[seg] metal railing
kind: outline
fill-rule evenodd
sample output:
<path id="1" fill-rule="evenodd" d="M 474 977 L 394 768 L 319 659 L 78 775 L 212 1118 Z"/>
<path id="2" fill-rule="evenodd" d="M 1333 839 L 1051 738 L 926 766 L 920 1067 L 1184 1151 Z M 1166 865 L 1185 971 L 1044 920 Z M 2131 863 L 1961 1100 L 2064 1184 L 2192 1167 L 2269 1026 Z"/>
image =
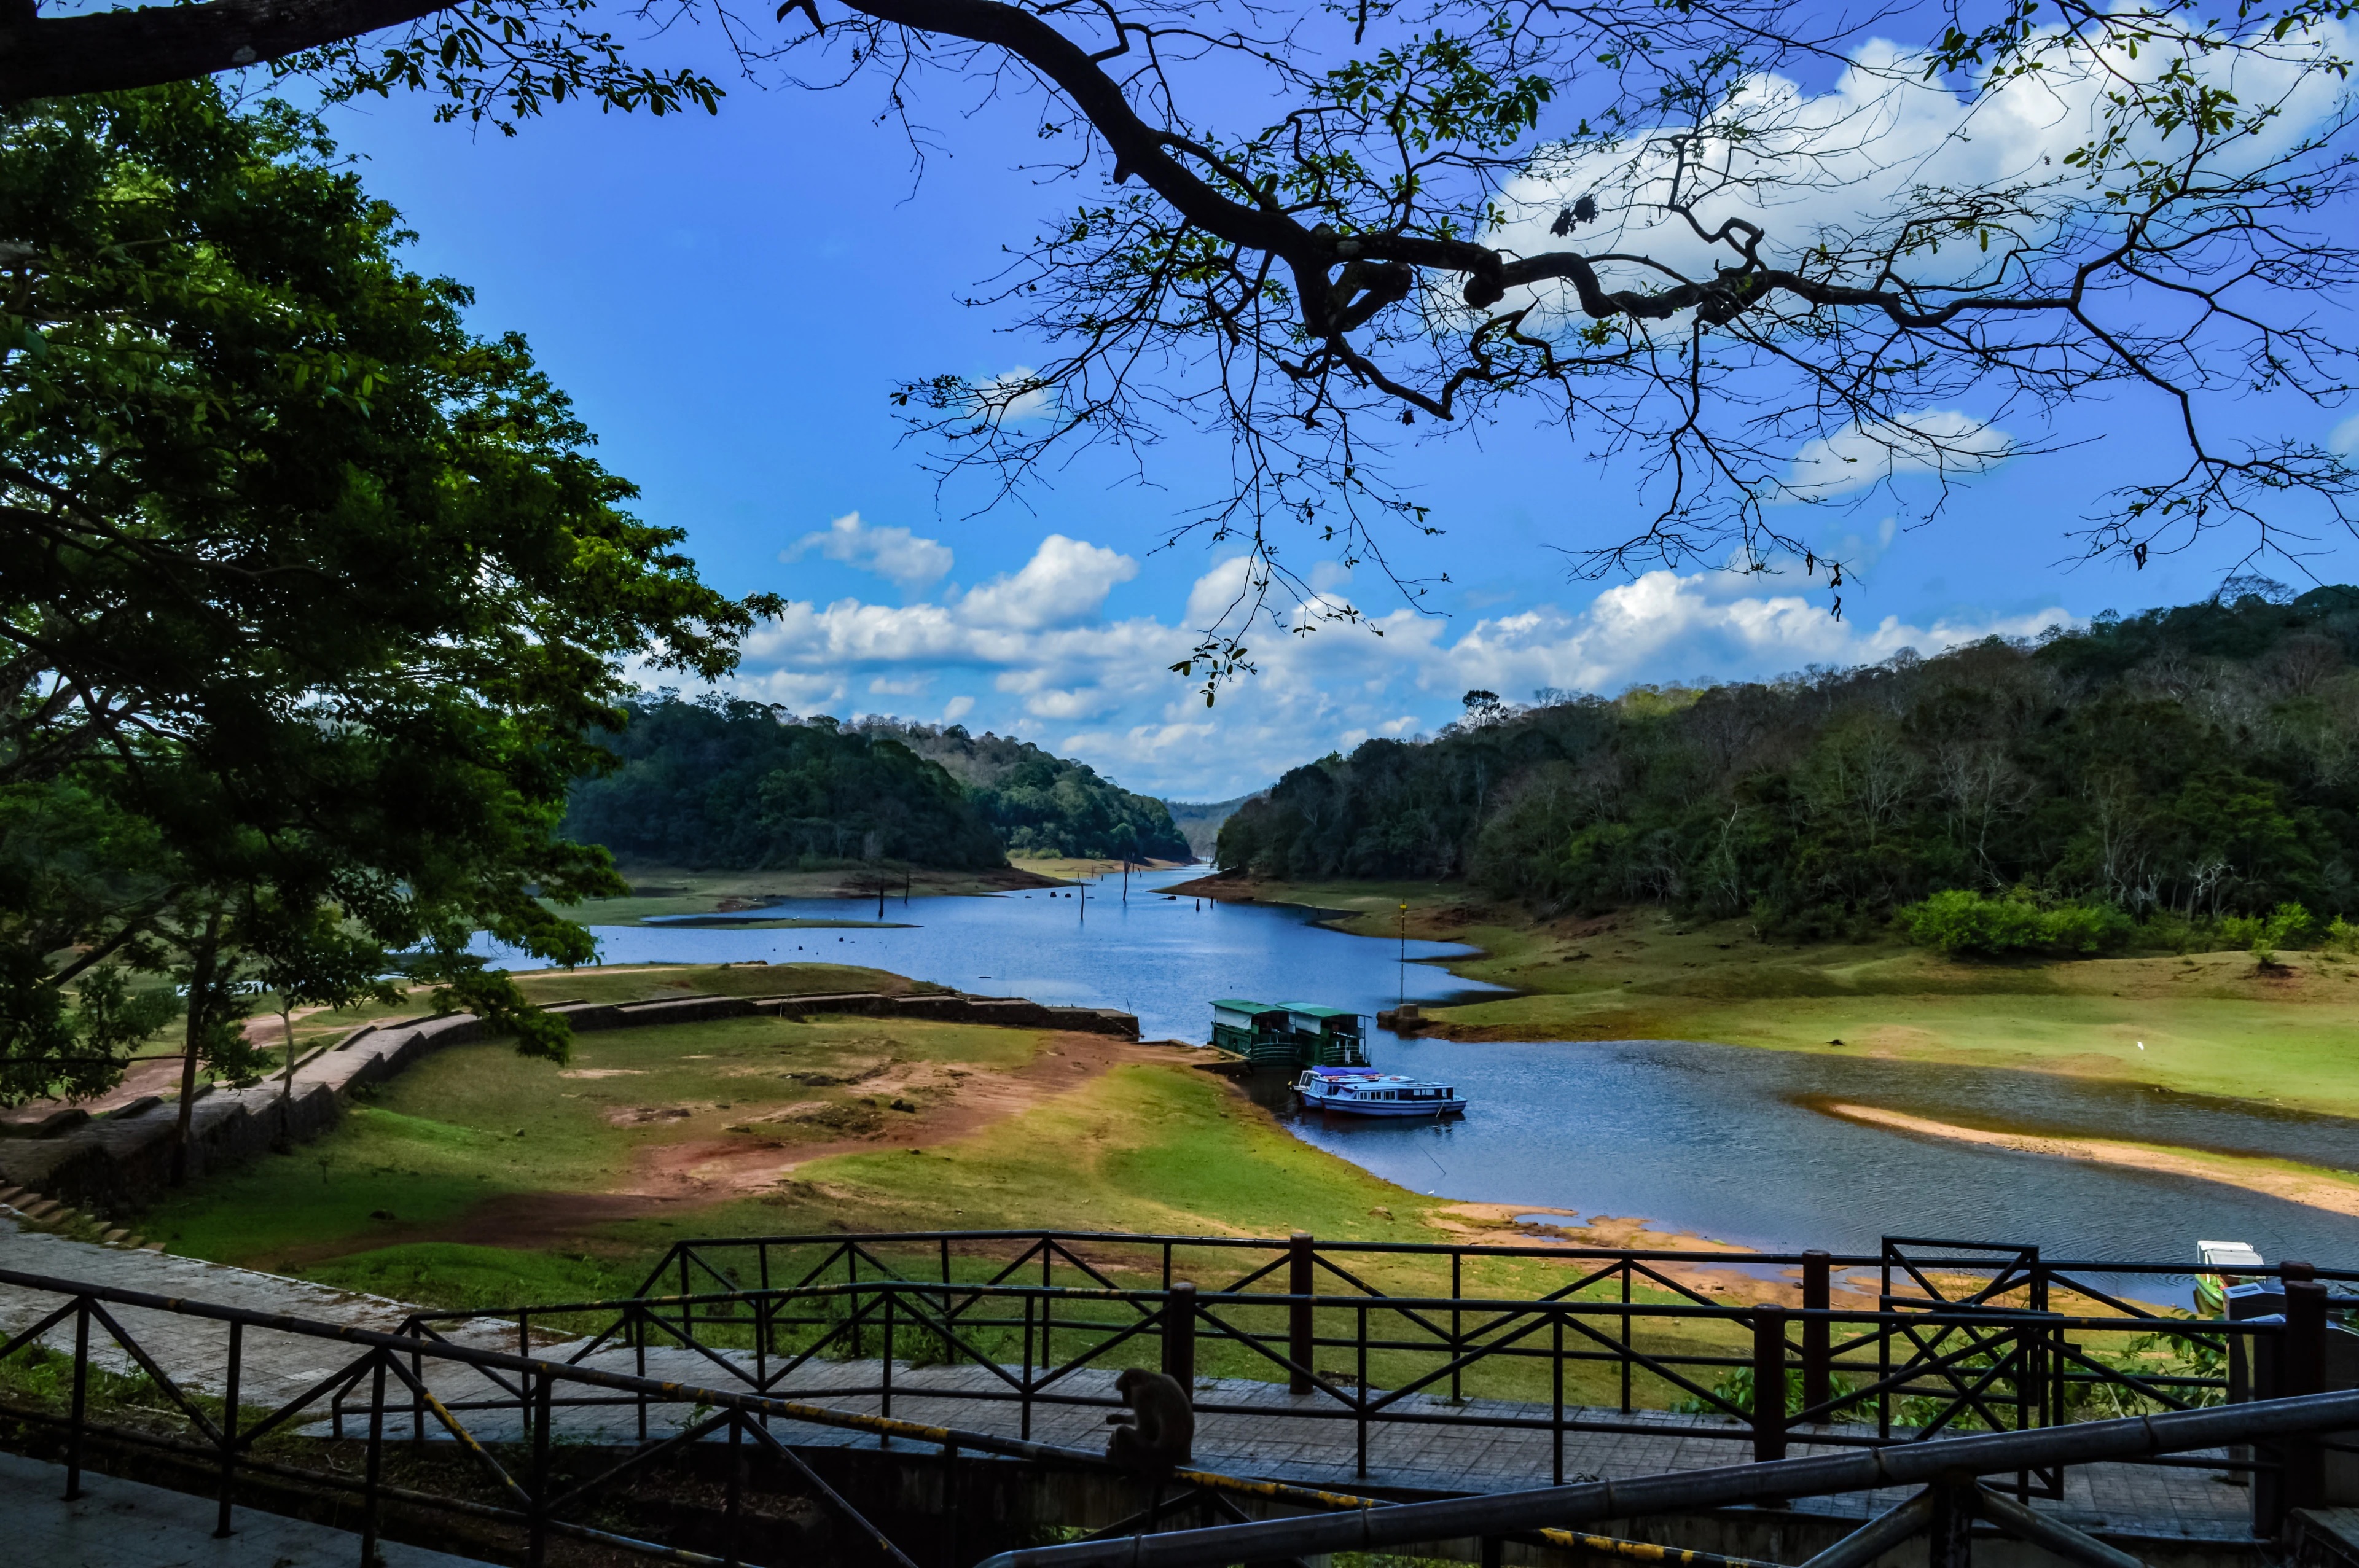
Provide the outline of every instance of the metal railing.
<path id="1" fill-rule="evenodd" d="M 650 1348 L 692 1352 L 709 1375 L 767 1394 L 816 1376 L 830 1401 L 874 1400 L 884 1415 L 909 1396 L 1006 1415 L 1027 1439 L 1039 1410 L 1117 1404 L 1096 1370 L 1157 1366 L 1191 1384 L 1207 1369 L 1229 1375 L 1198 1392 L 1199 1415 L 1351 1425 L 1353 1475 L 1370 1476 L 1372 1439 L 1388 1429 L 1456 1426 L 1545 1432 L 1554 1480 L 1566 1478 L 1566 1438 L 1577 1433 L 1663 1434 L 1667 1422 L 1637 1402 L 1642 1394 L 1719 1423 L 1683 1425 L 1680 1437 L 1724 1441 L 1759 1461 L 1781 1458 L 1791 1442 L 1842 1448 L 1920 1443 L 1973 1431 L 2026 1431 L 2109 1415 L 2198 1408 L 2291 1388 L 2253 1344 L 2276 1341 L 2277 1325 L 2158 1315 L 2093 1281 L 2153 1265 L 2041 1262 L 2035 1249 L 1896 1238 L 1870 1257 L 1429 1246 L 1030 1232 L 929 1233 L 680 1242 L 649 1280 L 692 1287 L 667 1294 L 507 1310 L 524 1346 L 537 1325 L 574 1334 L 573 1361 L 627 1348 L 644 1372 Z M 1717 1302 L 1669 1271 L 1692 1263 L 1794 1266 L 1801 1305 Z M 1465 1293 L 1465 1277 L 1503 1261 L 1543 1260 L 1569 1277 L 1520 1297 Z M 1387 1293 L 1368 1279 L 1367 1259 L 1448 1263 L 1453 1294 Z M 1873 1270 L 1873 1307 L 1832 1306 L 1834 1281 Z M 2061 1496 L 2061 1470 L 2032 1470 L 2016 1479 L 2017 1496 Z M 1242 1254 L 1246 1266 L 1207 1288 L 1174 1275 Z M 404 1331 L 422 1335 L 480 1313 L 416 1314 Z M 1279 1410 L 1239 1386 L 1282 1381 L 1295 1398 Z M 2325 1301 L 2305 1274 L 2359 1277 L 2288 1264 L 2271 1271 Z M 2104 1311 L 2060 1312 L 2050 1303 L 2076 1300 Z M 2323 1335 L 2322 1309 L 2301 1318 Z"/>
<path id="2" fill-rule="evenodd" d="M 1481 1540 L 1483 1563 L 1496 1568 L 1499 1541 L 1517 1531 L 1741 1505 L 1781 1504 L 1793 1498 L 1921 1485 L 1923 1492 L 1864 1524 L 1805 1568 L 1861 1568 L 1918 1532 L 1931 1535 L 1930 1568 L 1955 1568 L 1966 1562 L 1965 1533 L 1976 1515 L 2089 1568 L 2136 1568 L 2138 1560 L 2053 1518 L 2024 1508 L 1975 1478 L 2078 1463 L 2147 1461 L 2256 1441 L 2289 1450 L 2359 1422 L 2359 1391 L 2345 1391 L 2026 1433 L 1993 1433 L 1934 1444 L 1439 1500 L 1082 1542 L 1002 1553 L 983 1568 L 1207 1568 L 1228 1564 L 1295 1561 L 1336 1552 L 1374 1552 L 1468 1538 Z"/>
<path id="3" fill-rule="evenodd" d="M 0 1286 L 57 1303 L 0 1345 L 0 1374 L 34 1357 L 61 1389 L 63 1408 L 0 1384 L 0 1417 L 61 1441 L 66 1500 L 79 1497 L 93 1443 L 190 1464 L 212 1474 L 219 1536 L 232 1534 L 239 1483 L 264 1480 L 357 1503 L 360 1564 L 372 1568 L 388 1505 L 509 1530 L 507 1547 L 538 1568 L 558 1539 L 678 1563 L 731 1568 L 742 1562 L 749 1456 L 773 1462 L 796 1489 L 820 1501 L 892 1568 L 917 1568 L 909 1557 L 771 1431 L 772 1422 L 795 1422 L 938 1447 L 944 1468 L 944 1563 L 958 1563 L 955 1502 L 961 1455 L 989 1454 L 1095 1472 L 1116 1468 L 1093 1452 L 827 1408 L 731 1388 L 656 1379 L 520 1354 L 0 1269 Z M 591 1523 L 619 1483 L 682 1460 L 693 1444 L 726 1444 L 729 1461 L 722 1508 L 730 1552 L 719 1557 Z M 628 1403 L 673 1429 L 631 1445 L 619 1460 L 593 1448 L 591 1474 L 556 1463 L 564 1413 Z M 265 1404 L 249 1400 L 255 1345 L 274 1336 L 353 1353 L 288 1398 Z M 1170 1477 L 1191 1496 L 1252 1498 L 1312 1508 L 1368 1507 L 1366 1499 L 1184 1468 Z M 404 1447 L 413 1454 L 431 1437 L 451 1439 L 466 1480 L 445 1473 L 423 1487 L 388 1480 L 387 1457 Z M 196 1323 L 225 1328 L 214 1395 L 186 1369 L 186 1338 Z M 357 1411 L 364 1437 L 296 1446 L 286 1440 Z M 521 1430 L 504 1440 L 470 1427 L 469 1413 L 516 1411 Z M 164 1315 L 163 1333 L 142 1336 L 124 1318 L 142 1312 Z M 452 1382 L 481 1384 L 477 1397 L 452 1397 Z M 167 1357 L 184 1363 L 179 1377 L 162 1365 Z M 50 1347 L 70 1335 L 70 1353 Z M 142 1396 L 126 1406 L 125 1385 Z"/>
<path id="4" fill-rule="evenodd" d="M 527 1563 L 543 1563 L 554 1540 L 701 1564 L 738 1563 L 749 1464 L 759 1462 L 832 1511 L 894 1568 L 916 1565 L 771 1429 L 787 1422 L 939 1448 L 943 1467 L 944 1563 L 955 1566 L 961 1454 L 992 1454 L 1095 1471 L 1114 1468 L 1102 1454 L 995 1432 L 894 1417 L 895 1359 L 882 1355 L 874 1383 L 829 1386 L 826 1404 L 792 1397 L 783 1385 L 832 1346 L 913 1331 L 973 1361 L 988 1404 L 1027 1397 L 974 1335 L 1028 1324 L 1045 1352 L 1058 1333 L 1084 1340 L 1029 1397 L 1088 1406 L 1108 1400 L 1052 1387 L 1133 1348 L 1192 1382 L 1196 1347 L 1218 1343 L 1312 1384 L 1301 1409 L 1356 1423 L 1363 1460 L 1371 1424 L 1457 1420 L 1563 1432 L 1597 1423 L 1559 1404 L 1547 1414 L 1412 1408 L 1409 1389 L 1340 1384 L 1317 1369 L 1321 1313 L 1373 1314 L 1409 1325 L 1349 1339 L 1369 1357 L 1402 1346 L 1444 1357 L 1419 1386 L 1527 1346 L 1562 1375 L 1567 1335 L 1617 1348 L 1618 1301 L 1199 1292 L 1183 1280 L 1149 1291 L 879 1278 L 527 1310 L 511 1315 L 518 1351 L 452 1342 L 442 1314 L 419 1314 L 390 1334 L 1 1270 L 0 1285 L 53 1303 L 0 1346 L 0 1373 L 38 1357 L 55 1398 L 30 1397 L 22 1380 L 0 1385 L 5 1414 L 62 1443 L 69 1496 L 78 1492 L 90 1443 L 171 1455 L 212 1476 L 225 1533 L 241 1481 L 283 1481 L 357 1502 L 364 1563 L 375 1549 L 384 1508 L 444 1513 L 508 1532 Z M 1645 1313 L 1750 1325 L 1756 1399 L 1735 1437 L 1756 1463 L 1713 1472 L 1497 1497 L 1467 1505 L 1480 1528 L 1447 1530 L 1364 1496 L 1183 1469 L 1154 1478 L 1146 1513 L 1111 1529 L 1143 1564 L 1270 1560 L 1336 1547 L 1241 1536 L 1244 1502 L 1356 1515 L 1354 1547 L 1478 1532 L 1492 1540 L 1545 1527 L 1547 1540 L 1635 1557 L 1644 1549 L 1560 1527 L 1668 1509 L 1887 1486 L 1943 1471 L 2014 1475 L 2002 1489 L 1924 1503 L 1912 1530 L 1945 1509 L 2048 1530 L 2017 1501 L 2071 1464 L 2118 1460 L 2242 1468 L 2252 1475 L 2256 1528 L 2273 1534 L 2288 1510 L 2322 1496 L 2324 1456 L 2359 1420 L 2359 1395 L 2321 1396 L 2328 1289 L 2295 1279 L 2283 1322 L 2198 1325 L 2224 1342 L 2254 1344 L 2262 1400 L 2215 1410 L 2175 1408 L 2170 1387 L 2145 1389 L 2159 1413 L 2133 1420 L 2059 1424 L 2022 1389 L 2072 1358 L 2074 1335 L 2123 1321 L 1930 1297 L 1886 1310 L 1646 1303 Z M 1802 1421 L 1897 1391 L 1870 1386 L 1795 1411 L 1781 1394 L 1823 1326 L 1830 1367 L 1860 1346 L 1877 1346 L 1912 1379 L 1937 1379 L 1956 1419 L 1914 1429 Z M 705 1555 L 618 1528 L 600 1511 L 617 1486 L 679 1463 L 708 1443 L 728 1458 L 721 1508 L 729 1555 Z M 685 1352 L 712 1374 L 699 1382 L 585 1364 L 601 1352 L 645 1353 L 652 1346 Z M 287 1363 L 256 1368 L 256 1346 L 276 1336 L 309 1346 L 299 1389 L 259 1403 L 251 1391 Z M 606 1328 L 556 1351 L 534 1334 L 592 1312 L 607 1314 Z M 449 1438 L 442 1465 L 388 1478 L 387 1459 L 405 1442 L 413 1460 L 431 1437 Z M 1234 1521 L 1215 1541 L 1202 1530 L 1146 1536 L 1159 1521 L 1206 1509 Z M 190 1373 L 200 1324 L 220 1334 L 219 1378 Z M 599 1446 L 576 1440 L 623 1409 L 636 1412 L 631 1435 Z M 312 1441 L 342 1416 L 364 1423 L 359 1440 Z M 2206 1450 L 2249 1439 L 2271 1440 L 2248 1459 Z M 1834 1451 L 1803 1459 L 1782 1458 L 1788 1437 Z M 887 1401 L 874 1414 L 838 1407 L 865 1393 Z M 108 1395 L 128 1382 L 144 1390 L 136 1411 Z M 779 1336 L 799 1320 L 807 1341 L 788 1348 Z M 2006 1430 L 1957 1437 L 1970 1419 Z M 1095 1306 L 1104 1321 L 1056 1315 Z M 1096 1559 L 1049 1555 L 1039 1568 Z M 319 1350 L 348 1353 L 322 1369 Z M 1704 1568 L 1766 1568 L 1716 1560 Z"/>

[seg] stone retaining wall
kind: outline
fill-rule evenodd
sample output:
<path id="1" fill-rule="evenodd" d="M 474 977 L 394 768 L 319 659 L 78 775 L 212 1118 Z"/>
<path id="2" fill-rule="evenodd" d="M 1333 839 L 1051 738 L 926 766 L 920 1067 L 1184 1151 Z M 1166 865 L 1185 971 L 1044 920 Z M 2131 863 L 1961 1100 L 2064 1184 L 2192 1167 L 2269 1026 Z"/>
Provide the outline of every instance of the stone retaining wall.
<path id="1" fill-rule="evenodd" d="M 368 1024 L 298 1065 L 290 1087 L 277 1077 L 242 1090 L 203 1089 L 192 1110 L 189 1171 L 192 1177 L 235 1163 L 277 1144 L 309 1141 L 335 1125 L 353 1089 L 390 1078 L 435 1049 L 480 1038 L 481 1023 L 469 1013 Z M 20 1185 L 93 1214 L 121 1218 L 158 1196 L 168 1183 L 178 1104 L 150 1099 L 33 1138 L 0 1140 L 0 1185 Z M 628 1003 L 572 1003 L 549 1008 L 581 1033 L 756 1016 L 792 1018 L 845 1012 L 1082 1032 L 1138 1038 L 1136 1017 L 1110 1010 L 1049 1006 L 1025 1000 L 945 993 L 832 993 L 758 998 L 695 996 Z"/>

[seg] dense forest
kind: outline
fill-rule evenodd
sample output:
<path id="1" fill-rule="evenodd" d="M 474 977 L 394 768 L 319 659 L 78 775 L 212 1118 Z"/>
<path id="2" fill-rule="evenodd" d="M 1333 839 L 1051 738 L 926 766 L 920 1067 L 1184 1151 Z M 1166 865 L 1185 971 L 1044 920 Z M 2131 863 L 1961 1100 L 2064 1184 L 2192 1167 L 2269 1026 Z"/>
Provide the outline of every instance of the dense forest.
<path id="1" fill-rule="evenodd" d="M 2276 916 L 2279 934 L 2354 913 L 2359 898 L 2359 589 L 2326 587 L 2295 598 L 2275 585 L 2245 579 L 2213 601 L 2096 622 L 2032 642 L 1992 639 L 1926 659 L 1907 651 L 1872 667 L 1811 670 L 1766 684 L 1636 688 L 1614 699 L 1542 692 L 1528 708 L 1470 692 L 1465 717 L 1428 742 L 1372 741 L 1297 770 L 1229 819 L 1218 838 L 1220 867 L 1297 880 L 1355 877 L 1459 878 L 1547 912 L 1655 903 L 1707 916 L 1744 915 L 1782 935 L 1865 935 L 1908 906 L 1915 925 L 2000 908 L 2046 915 L 2052 945 L 2085 952 L 2141 926 L 2150 939 Z"/>
<path id="2" fill-rule="evenodd" d="M 986 733 L 978 739 L 961 725 L 933 726 L 875 718 L 859 720 L 860 733 L 896 741 L 944 769 L 963 786 L 1008 850 L 1016 854 L 1082 858 L 1188 860 L 1195 857 L 1164 802 L 1121 789 L 1083 763 L 1054 756 L 1032 743 Z"/>
<path id="3" fill-rule="evenodd" d="M 621 858 L 701 869 L 781 868 L 849 860 L 885 860 L 953 869 L 980 869 L 1003 863 L 1002 847 L 981 812 L 951 776 L 894 740 L 843 728 L 829 718 L 786 723 L 762 704 L 716 698 L 690 703 L 666 696 L 631 703 L 627 726 L 605 742 L 621 759 L 614 772 L 576 782 L 570 797 L 564 832 L 577 841 L 604 844 Z"/>
<path id="4" fill-rule="evenodd" d="M 824 715 L 799 720 L 763 705 L 715 697 L 690 702 L 664 693 L 629 704 L 626 726 L 603 742 L 619 759 L 614 771 L 576 781 L 570 797 L 564 832 L 576 841 L 604 844 L 623 859 L 700 869 L 782 868 L 875 859 L 962 871 L 1000 865 L 1006 852 L 1186 859 L 1187 849 L 1161 802 L 1124 792 L 1088 768 L 1014 740 L 880 719 L 848 726 Z"/>

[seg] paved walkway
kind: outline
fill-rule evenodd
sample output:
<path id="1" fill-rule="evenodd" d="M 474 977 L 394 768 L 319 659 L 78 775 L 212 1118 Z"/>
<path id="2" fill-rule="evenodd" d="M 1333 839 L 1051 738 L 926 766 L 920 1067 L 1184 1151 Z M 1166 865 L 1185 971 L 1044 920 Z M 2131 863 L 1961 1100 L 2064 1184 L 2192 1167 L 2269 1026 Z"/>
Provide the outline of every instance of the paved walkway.
<path id="1" fill-rule="evenodd" d="M 20 1230 L 0 1219 L 0 1267 L 389 1331 L 410 1310 L 405 1303 L 187 1259 L 105 1248 Z M 1277 1383 L 1204 1379 L 1197 1390 L 1201 1403 L 1246 1407 L 1239 1412 L 1200 1415 L 1196 1463 L 1223 1472 L 1349 1488 L 1357 1477 L 1354 1422 L 1317 1413 L 1338 1408 L 1322 1395 L 1293 1396 Z M 2247 1540 L 2249 1496 L 2208 1470 L 2114 1464 L 2073 1467 L 2060 1502 L 2038 1504 L 2087 1528 L 2161 1538 Z M 1367 1479 L 1387 1487 L 1432 1490 L 1515 1490 L 1552 1482 L 1552 1435 L 1545 1431 L 1394 1421 L 1370 1427 Z M 1707 1417 L 1593 1411 L 1582 1417 L 1644 1425 L 1640 1433 L 1568 1432 L 1562 1459 L 1566 1477 L 1624 1477 L 1742 1463 L 1751 1452 L 1735 1423 Z M 1023 1429 L 1019 1405 L 974 1398 L 1007 1387 L 986 1368 L 895 1366 L 893 1416 L 1017 1437 Z M 241 1391 L 245 1403 L 280 1403 L 355 1360 L 354 1348 L 329 1339 L 251 1328 L 245 1334 Z M 123 1323 L 177 1379 L 212 1393 L 223 1388 L 227 1326 L 163 1313 L 124 1311 Z M 774 1394 L 867 1414 L 882 1408 L 875 1389 L 884 1370 L 876 1361 L 806 1363 Z M 446 1366 L 427 1380 L 481 1440 L 514 1440 L 522 1431 L 516 1410 L 464 1408 L 507 1398 L 473 1372 Z M 647 1351 L 645 1373 L 688 1389 L 744 1387 L 751 1353 L 715 1357 L 676 1346 Z M 631 1443 L 641 1433 L 637 1404 L 627 1400 L 561 1406 L 555 1424 L 560 1440 Z M 1044 1443 L 1095 1449 L 1104 1442 L 1106 1406 L 1034 1404 L 1029 1436 Z M 1544 1416 L 1546 1408 L 1412 1396 L 1393 1407 L 1403 1416 Z M 0 1336 L 21 1329 L 55 1306 L 57 1298 L 0 1288 Z M 471 1318 L 444 1331 L 459 1344 L 516 1350 L 513 1326 Z M 1841 1517 L 1862 1517 L 1902 1500 L 1897 1493 L 1806 1500 L 1799 1506 Z M 830 1447 L 877 1442 L 842 1430 L 793 1423 L 773 1428 L 789 1443 Z M 663 1436 L 690 1418 L 695 1395 L 647 1411 L 647 1433 Z M 1059 1385 L 1069 1395 L 1112 1400 L 1112 1372 L 1077 1371 Z M 628 1374 L 640 1365 L 629 1348 L 607 1348 L 583 1358 L 583 1365 Z M 405 1393 L 393 1392 L 388 1433 L 407 1439 L 415 1419 Z M 576 1346 L 541 1344 L 540 1354 L 565 1360 Z M 1832 1451 L 1797 1439 L 1793 1456 Z M 128 1370 L 128 1357 L 105 1347 L 107 1363 Z M 49 1342 L 65 1348 L 71 1329 L 59 1327 Z M 321 1434 L 332 1429 L 324 1418 L 304 1428 Z M 423 1436 L 445 1435 L 428 1415 Z"/>
<path id="2" fill-rule="evenodd" d="M 230 1538 L 214 1539 L 215 1504 L 209 1499 L 85 1471 L 83 1497 L 71 1504 L 63 1501 L 64 1468 L 0 1452 L 0 1494 L 5 1494 L 8 1547 L 13 1559 L 50 1568 L 333 1568 L 360 1563 L 360 1538 L 355 1534 L 249 1509 L 236 1511 Z M 476 1561 L 393 1542 L 381 1542 L 378 1561 L 387 1568 L 473 1568 Z"/>

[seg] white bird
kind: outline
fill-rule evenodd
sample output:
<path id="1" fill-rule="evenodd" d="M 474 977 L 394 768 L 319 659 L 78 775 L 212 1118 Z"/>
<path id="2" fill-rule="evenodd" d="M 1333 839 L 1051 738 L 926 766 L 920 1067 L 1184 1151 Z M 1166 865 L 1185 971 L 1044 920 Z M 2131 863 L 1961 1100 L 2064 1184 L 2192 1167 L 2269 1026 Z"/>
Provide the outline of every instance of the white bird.
<path id="1" fill-rule="evenodd" d="M 2136 1043 L 2138 1050 L 2144 1051 L 2146 1048 L 2142 1040 Z"/>

